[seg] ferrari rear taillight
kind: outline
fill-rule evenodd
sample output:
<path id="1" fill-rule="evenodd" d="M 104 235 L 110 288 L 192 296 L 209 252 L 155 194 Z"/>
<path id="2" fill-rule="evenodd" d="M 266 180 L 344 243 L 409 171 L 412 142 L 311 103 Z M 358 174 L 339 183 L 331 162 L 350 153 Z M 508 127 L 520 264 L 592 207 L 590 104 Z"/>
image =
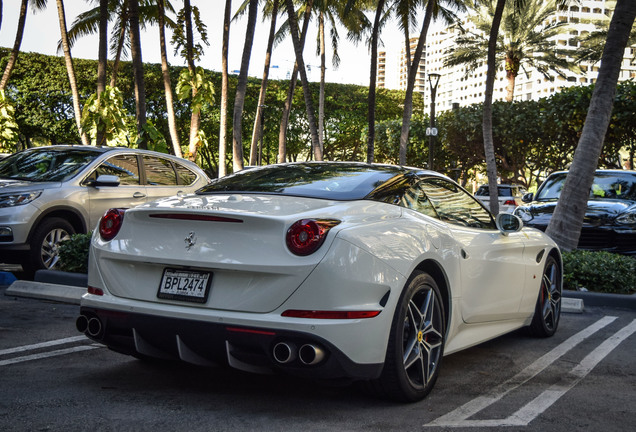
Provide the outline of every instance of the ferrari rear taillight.
<path id="1" fill-rule="evenodd" d="M 505 205 L 510 205 L 515 206 L 516 204 L 517 203 L 513 200 L 507 200 L 502 204 Z"/>
<path id="2" fill-rule="evenodd" d="M 118 233 L 122 225 L 124 217 L 125 209 L 120 209 L 112 208 L 107 211 L 101 219 L 99 225 L 99 231 L 100 235 L 103 240 L 108 241 L 112 240 Z"/>
<path id="3" fill-rule="evenodd" d="M 333 227 L 340 223 L 340 221 L 331 219 L 303 219 L 296 222 L 287 230 L 286 241 L 288 249 L 296 255 L 303 256 L 310 255 L 320 248 L 326 237 L 329 230 Z"/>

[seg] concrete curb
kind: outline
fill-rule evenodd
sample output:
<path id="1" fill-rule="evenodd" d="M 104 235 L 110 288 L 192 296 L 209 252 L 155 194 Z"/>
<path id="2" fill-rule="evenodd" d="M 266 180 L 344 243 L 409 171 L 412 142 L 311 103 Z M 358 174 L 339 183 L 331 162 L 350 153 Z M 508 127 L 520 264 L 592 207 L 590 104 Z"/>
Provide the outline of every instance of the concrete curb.
<path id="1" fill-rule="evenodd" d="M 612 294 L 591 292 L 563 290 L 563 298 L 577 299 L 580 300 L 589 306 L 595 306 L 612 307 L 616 308 L 636 310 L 636 294 L 629 295 L 619 294 Z"/>
<path id="2" fill-rule="evenodd" d="M 59 279 L 54 279 L 49 282 L 18 280 L 12 283 L 5 291 L 5 295 L 11 296 L 42 299 L 73 304 L 79 304 L 81 298 L 87 291 L 86 285 L 80 286 L 73 285 L 73 282 L 84 281 L 82 277 L 64 280 L 61 274 Z M 568 313 L 583 313 L 585 305 L 636 310 L 636 294 L 632 295 L 610 294 L 564 290 L 562 300 L 562 311 Z"/>
<path id="3" fill-rule="evenodd" d="M 32 281 L 18 280 L 10 285 L 5 291 L 5 295 L 10 296 L 31 298 L 48 300 L 79 305 L 81 296 L 87 292 L 87 287 L 82 287 Z"/>

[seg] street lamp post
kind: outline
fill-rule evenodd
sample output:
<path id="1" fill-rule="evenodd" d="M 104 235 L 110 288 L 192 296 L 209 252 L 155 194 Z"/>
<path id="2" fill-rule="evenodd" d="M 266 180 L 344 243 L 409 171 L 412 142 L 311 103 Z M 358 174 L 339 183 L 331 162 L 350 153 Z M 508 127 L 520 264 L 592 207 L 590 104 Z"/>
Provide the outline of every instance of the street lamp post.
<path id="1" fill-rule="evenodd" d="M 428 168 L 433 171 L 434 168 L 434 154 L 435 138 L 437 134 L 437 130 L 435 127 L 435 103 L 436 93 L 439 82 L 441 75 L 436 73 L 428 73 L 428 79 L 431 91 L 430 121 L 430 127 L 427 131 L 427 135 L 429 135 L 429 155 Z"/>

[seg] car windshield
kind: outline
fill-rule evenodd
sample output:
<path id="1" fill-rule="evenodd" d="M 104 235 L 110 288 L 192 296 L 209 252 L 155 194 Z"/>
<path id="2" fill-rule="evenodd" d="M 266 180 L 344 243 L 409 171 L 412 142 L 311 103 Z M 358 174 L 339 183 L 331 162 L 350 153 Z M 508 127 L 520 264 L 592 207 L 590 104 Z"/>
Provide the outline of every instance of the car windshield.
<path id="1" fill-rule="evenodd" d="M 516 195 L 512 192 L 516 189 L 511 186 L 498 186 L 498 196 L 502 197 L 503 196 L 507 197 L 510 196 L 514 196 Z M 475 191 L 475 196 L 488 196 L 489 194 L 489 187 L 487 186 L 480 186 L 476 192 Z"/>
<path id="2" fill-rule="evenodd" d="M 274 166 L 244 170 L 232 175 L 214 181 L 197 192 L 199 194 L 213 194 L 235 192 L 255 192 L 340 200 L 348 200 L 363 199 L 377 187 L 404 171 L 398 167 L 379 167 L 360 164 L 334 163 L 322 163 L 303 163 Z"/>
<path id="3" fill-rule="evenodd" d="M 594 181 L 589 194 L 589 199 L 619 199 L 636 201 L 636 174 L 629 172 L 622 173 L 618 172 L 599 172 L 595 174 Z M 560 173 L 549 176 L 538 192 L 536 199 L 539 201 L 544 201 L 557 200 L 565 183 L 566 173 Z"/>
<path id="4" fill-rule="evenodd" d="M 47 148 L 45 149 L 33 149 L 17 153 L 0 161 L 0 178 L 5 179 L 33 181 L 34 182 L 64 181 L 71 178 L 77 174 L 80 170 L 91 162 L 101 154 L 99 151 L 87 149 L 63 149 Z"/>

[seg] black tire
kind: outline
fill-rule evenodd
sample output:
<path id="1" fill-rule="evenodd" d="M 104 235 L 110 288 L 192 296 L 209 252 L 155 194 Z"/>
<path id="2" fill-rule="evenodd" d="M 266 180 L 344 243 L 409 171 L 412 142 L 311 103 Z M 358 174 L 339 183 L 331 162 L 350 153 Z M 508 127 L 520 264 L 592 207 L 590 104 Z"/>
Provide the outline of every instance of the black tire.
<path id="1" fill-rule="evenodd" d="M 438 376 L 443 355 L 446 322 L 442 298 L 436 283 L 430 275 L 422 272 L 416 272 L 410 278 L 397 306 L 392 324 L 383 371 L 379 379 L 372 383 L 372 387 L 391 399 L 406 402 L 414 402 L 423 399 L 432 389 Z"/>
<path id="2" fill-rule="evenodd" d="M 59 258 L 58 253 L 58 247 L 60 242 L 70 239 L 71 235 L 75 233 L 75 230 L 71 224 L 62 218 L 52 217 L 43 220 L 36 228 L 33 233 L 30 240 L 30 250 L 28 263 L 26 263 L 26 271 L 34 272 L 40 269 L 55 269 L 58 263 Z"/>
<path id="3" fill-rule="evenodd" d="M 542 277 L 540 289 L 532 321 L 528 329 L 531 335 L 538 337 L 550 337 L 556 332 L 560 318 L 561 310 L 562 286 L 561 268 L 557 261 L 553 256 L 549 256 L 546 261 Z"/>

